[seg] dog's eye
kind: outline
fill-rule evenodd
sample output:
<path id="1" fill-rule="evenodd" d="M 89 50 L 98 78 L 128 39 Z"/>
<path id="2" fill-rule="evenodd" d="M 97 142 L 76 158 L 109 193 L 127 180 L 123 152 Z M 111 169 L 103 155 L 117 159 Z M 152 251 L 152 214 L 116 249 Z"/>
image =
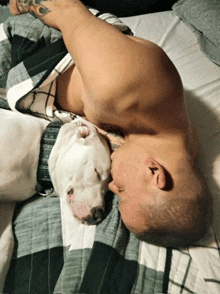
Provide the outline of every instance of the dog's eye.
<path id="1" fill-rule="evenodd" d="M 96 168 L 95 171 L 97 175 L 98 180 L 100 181 L 102 178 L 101 179 L 101 175 L 97 170 Z"/>
<path id="2" fill-rule="evenodd" d="M 74 193 L 74 189 L 72 187 L 68 189 L 67 194 L 69 196 L 73 195 Z"/>

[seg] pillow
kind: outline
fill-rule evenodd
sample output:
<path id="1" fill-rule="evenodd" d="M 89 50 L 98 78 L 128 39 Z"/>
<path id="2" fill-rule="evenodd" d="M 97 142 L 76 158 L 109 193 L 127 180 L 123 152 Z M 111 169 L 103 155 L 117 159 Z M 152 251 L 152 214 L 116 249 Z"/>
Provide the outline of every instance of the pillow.
<path id="1" fill-rule="evenodd" d="M 173 5 L 172 9 L 198 37 L 198 41 L 202 50 L 208 58 L 220 66 L 220 0 L 180 0 Z"/>
<path id="2" fill-rule="evenodd" d="M 119 17 L 130 16 L 155 12 L 169 10 L 171 10 L 172 6 L 177 0 L 82 0 L 82 2 L 86 5 L 90 6 L 102 12 L 108 12 L 114 14 Z"/>

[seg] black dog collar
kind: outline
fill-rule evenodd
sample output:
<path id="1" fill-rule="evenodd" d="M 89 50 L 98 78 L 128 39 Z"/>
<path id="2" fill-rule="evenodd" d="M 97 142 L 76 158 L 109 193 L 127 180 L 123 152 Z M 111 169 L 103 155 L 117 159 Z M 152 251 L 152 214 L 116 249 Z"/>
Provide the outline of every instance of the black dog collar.
<path id="1" fill-rule="evenodd" d="M 55 143 L 59 132 L 61 127 L 64 124 L 61 122 L 53 122 L 48 124 L 43 134 L 41 141 L 40 151 L 38 168 L 37 173 L 37 182 L 45 189 L 49 189 L 53 188 L 53 186 L 49 173 L 48 164 L 48 160 L 51 153 L 53 147 Z"/>

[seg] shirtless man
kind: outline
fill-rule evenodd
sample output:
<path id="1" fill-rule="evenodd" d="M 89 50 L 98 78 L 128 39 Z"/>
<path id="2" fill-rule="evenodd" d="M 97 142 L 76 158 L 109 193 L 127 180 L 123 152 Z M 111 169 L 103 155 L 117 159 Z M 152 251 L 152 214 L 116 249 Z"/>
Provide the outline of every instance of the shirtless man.
<path id="1" fill-rule="evenodd" d="M 142 39 L 124 35 L 112 26 L 93 16 L 79 0 L 44 0 L 38 1 L 16 0 L 10 0 L 10 9 L 12 14 L 17 14 L 29 12 L 37 17 L 46 24 L 61 31 L 66 46 L 69 52 L 74 58 L 75 64 L 59 77 L 57 83 L 56 104 L 58 108 L 82 115 L 99 127 L 105 129 L 108 125 L 113 125 L 121 129 L 125 135 L 125 144 L 112 153 L 112 181 L 108 187 L 119 196 L 119 203 L 118 207 L 125 226 L 139 238 L 150 243 L 165 246 L 185 246 L 200 239 L 207 231 L 211 223 L 212 211 L 212 201 L 201 178 L 195 170 L 194 161 L 198 147 L 194 130 L 187 116 L 184 101 L 183 89 L 180 77 L 175 67 L 161 48 L 151 42 Z"/>

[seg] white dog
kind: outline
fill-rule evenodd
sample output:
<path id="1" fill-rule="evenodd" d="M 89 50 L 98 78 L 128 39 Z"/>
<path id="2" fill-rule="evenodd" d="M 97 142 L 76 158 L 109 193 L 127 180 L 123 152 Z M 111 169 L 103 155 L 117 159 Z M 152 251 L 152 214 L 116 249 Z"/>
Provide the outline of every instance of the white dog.
<path id="1" fill-rule="evenodd" d="M 104 196 L 108 189 L 108 184 L 110 180 L 110 152 L 106 142 L 98 133 L 95 127 L 83 118 L 79 118 L 69 123 L 62 125 L 55 144 L 51 152 L 48 162 L 51 179 L 55 190 L 64 202 L 69 206 L 74 217 L 82 223 L 90 225 L 97 224 L 103 220 L 104 212 Z M 38 161 L 39 161 L 40 144 L 43 133 L 48 123 L 48 121 L 31 116 L 0 109 L 0 161 L 1 165 L 0 170 L 0 278 L 0 294 L 3 289 L 4 283 L 10 262 L 14 244 L 12 229 L 12 219 L 16 202 L 25 200 L 32 196 L 36 193 Z"/>

